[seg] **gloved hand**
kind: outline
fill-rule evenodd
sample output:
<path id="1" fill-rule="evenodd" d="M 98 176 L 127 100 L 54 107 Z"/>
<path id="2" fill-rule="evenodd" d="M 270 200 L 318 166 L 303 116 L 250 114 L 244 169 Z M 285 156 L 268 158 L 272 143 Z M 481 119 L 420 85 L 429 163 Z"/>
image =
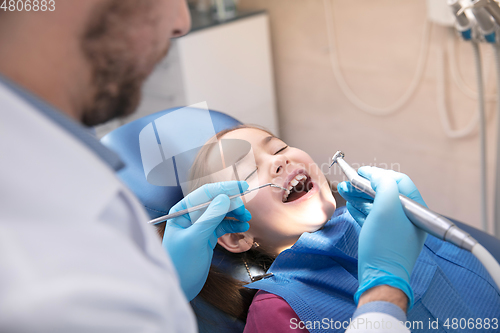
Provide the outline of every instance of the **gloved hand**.
<path id="1" fill-rule="evenodd" d="M 361 222 L 362 226 L 359 239 L 358 252 L 358 272 L 359 288 L 355 295 L 355 301 L 358 302 L 360 296 L 369 289 L 379 285 L 387 285 L 398 288 L 408 296 L 409 303 L 408 310 L 413 306 L 413 292 L 409 283 L 412 270 L 421 251 L 427 235 L 424 231 L 416 227 L 409 221 L 404 212 L 399 197 L 399 191 L 418 202 L 425 205 L 418 191 L 409 178 L 403 174 L 370 167 L 357 171 L 371 181 L 372 188 L 376 191 L 376 196 L 371 206 L 367 205 L 368 201 L 367 196 L 351 191 L 344 191 L 347 200 L 354 198 L 353 208 L 357 210 L 358 218 L 367 214 L 365 219 Z"/>
<path id="2" fill-rule="evenodd" d="M 250 226 L 247 222 L 251 219 L 251 214 L 244 206 L 240 197 L 230 200 L 228 196 L 238 194 L 248 189 L 247 182 L 230 181 L 226 182 L 207 184 L 195 190 L 174 206 L 169 213 L 173 213 L 200 204 L 213 200 L 206 210 L 194 212 L 169 220 L 166 226 L 163 241 L 163 246 L 169 254 L 179 275 L 182 289 L 189 301 L 198 295 L 206 281 L 211 263 L 214 249 L 219 237 L 227 233 L 246 232 Z M 226 216 L 234 218 L 239 221 L 224 219 Z"/>
<path id="3" fill-rule="evenodd" d="M 357 190 L 349 181 L 338 184 L 337 188 L 340 195 L 347 201 L 346 206 L 349 212 L 358 223 L 362 226 L 367 216 L 371 209 L 373 202 L 373 198 L 363 192 Z M 426 207 L 427 206 L 418 190 L 412 181 L 407 175 L 391 170 L 387 170 L 375 167 L 363 166 L 358 169 L 358 174 L 369 180 L 374 173 L 385 175 L 392 178 L 397 182 L 399 191 L 402 194 Z"/>

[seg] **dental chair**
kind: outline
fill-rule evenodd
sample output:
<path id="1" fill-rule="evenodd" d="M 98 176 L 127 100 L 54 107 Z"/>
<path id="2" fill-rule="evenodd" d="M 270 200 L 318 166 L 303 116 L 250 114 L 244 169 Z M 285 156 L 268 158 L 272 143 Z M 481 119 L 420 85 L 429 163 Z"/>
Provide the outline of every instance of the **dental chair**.
<path id="1" fill-rule="evenodd" d="M 232 117 L 216 111 L 192 108 L 173 108 L 144 117 L 122 126 L 102 138 L 102 143 L 119 154 L 126 165 L 118 174 L 122 181 L 127 184 L 143 204 L 151 219 L 167 214 L 172 206 L 184 198 L 180 184 L 188 180 L 188 172 L 201 145 L 219 131 L 242 124 Z M 208 333 L 243 332 L 244 322 L 224 313 L 208 303 L 199 296 L 192 301 L 193 308 L 197 316 L 200 333 Z M 212 263 L 226 273 L 240 280 L 250 282 L 246 268 L 216 249 Z M 500 241 L 494 237 L 455 220 L 456 225 L 468 232 L 486 248 L 500 262 Z M 264 272 L 253 271 L 252 275 L 259 275 Z"/>

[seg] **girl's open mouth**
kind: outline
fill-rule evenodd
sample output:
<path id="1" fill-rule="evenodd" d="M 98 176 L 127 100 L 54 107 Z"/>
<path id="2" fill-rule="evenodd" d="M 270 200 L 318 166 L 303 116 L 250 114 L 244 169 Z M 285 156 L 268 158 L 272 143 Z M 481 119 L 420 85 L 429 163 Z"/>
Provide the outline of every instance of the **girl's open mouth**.
<path id="1" fill-rule="evenodd" d="M 311 177 L 304 173 L 298 173 L 289 183 L 287 187 L 286 186 L 287 190 L 283 192 L 282 203 L 289 203 L 297 200 L 301 198 L 311 191 L 315 184 L 311 181 Z"/>

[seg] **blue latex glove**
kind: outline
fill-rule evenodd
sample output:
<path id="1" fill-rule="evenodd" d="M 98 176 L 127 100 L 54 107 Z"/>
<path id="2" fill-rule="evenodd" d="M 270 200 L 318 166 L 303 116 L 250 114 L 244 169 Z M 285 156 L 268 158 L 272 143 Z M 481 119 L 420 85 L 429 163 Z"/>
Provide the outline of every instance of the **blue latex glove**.
<path id="1" fill-rule="evenodd" d="M 189 301 L 198 295 L 206 281 L 211 263 L 214 249 L 219 237 L 227 233 L 246 232 L 249 227 L 248 221 L 252 218 L 250 212 L 246 210 L 240 197 L 231 200 L 227 197 L 243 192 L 249 188 L 247 182 L 231 181 L 227 182 L 207 184 L 195 190 L 174 206 L 169 213 L 173 213 L 214 199 L 205 211 L 198 211 L 168 220 L 163 239 L 163 246 L 169 254 L 179 275 L 182 289 Z M 223 219 L 227 216 L 237 220 Z"/>
<path id="2" fill-rule="evenodd" d="M 353 187 L 350 182 L 341 182 L 337 187 L 339 194 L 347 201 L 346 206 L 349 212 L 358 223 L 362 226 L 367 216 L 371 209 L 373 202 L 373 198 Z M 392 178 L 397 182 L 399 191 L 402 194 L 426 207 L 427 206 L 418 190 L 410 178 L 406 175 L 392 170 L 388 170 L 367 166 L 363 166 L 358 169 L 358 174 L 369 180 L 374 173 L 385 175 Z"/>
<path id="3" fill-rule="evenodd" d="M 424 231 L 414 226 L 408 219 L 404 213 L 399 198 L 400 191 L 420 203 L 425 205 L 416 187 L 406 175 L 376 168 L 364 167 L 357 171 L 371 182 L 372 188 L 377 192 L 373 204 L 369 203 L 368 197 L 356 190 L 351 191 L 342 186 L 343 195 L 347 194 L 344 198 L 351 200 L 351 207 L 356 210 L 357 218 L 365 217 L 360 223 L 362 227 L 360 234 L 358 252 L 358 272 L 359 288 L 355 295 L 355 301 L 358 302 L 360 296 L 369 289 L 379 285 L 388 285 L 402 290 L 409 297 L 408 310 L 413 306 L 413 292 L 409 283 L 412 270 L 421 251 L 427 235 Z"/>

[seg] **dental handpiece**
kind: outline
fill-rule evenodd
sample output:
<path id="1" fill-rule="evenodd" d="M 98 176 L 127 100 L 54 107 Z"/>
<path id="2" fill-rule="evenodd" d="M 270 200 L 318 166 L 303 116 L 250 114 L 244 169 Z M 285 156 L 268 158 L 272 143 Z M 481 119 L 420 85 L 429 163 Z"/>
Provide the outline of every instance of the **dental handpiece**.
<path id="1" fill-rule="evenodd" d="M 212 200 L 208 201 L 208 202 L 191 207 L 171 214 L 164 215 L 149 221 L 148 224 L 159 225 L 159 224 L 167 222 L 167 220 L 175 218 L 189 213 L 203 209 L 207 207 L 211 204 Z M 241 193 L 235 195 L 229 196 L 229 200 L 246 195 L 254 191 L 268 186 L 278 188 L 283 190 L 287 190 L 280 186 L 276 185 L 272 183 L 266 183 L 268 184 L 261 185 L 252 189 L 247 190 Z"/>
<path id="2" fill-rule="evenodd" d="M 449 242 L 472 253 L 472 249 L 478 242 L 466 232 L 460 229 L 452 222 L 448 219 L 434 212 L 404 195 L 400 194 L 399 197 L 406 215 L 413 224 L 430 234 L 438 238 Z M 338 150 L 333 156 L 331 166 L 336 162 L 354 187 L 374 198 L 376 193 L 372 188 L 369 180 L 359 175 L 356 170 L 351 167 L 344 159 L 344 153 Z"/>

